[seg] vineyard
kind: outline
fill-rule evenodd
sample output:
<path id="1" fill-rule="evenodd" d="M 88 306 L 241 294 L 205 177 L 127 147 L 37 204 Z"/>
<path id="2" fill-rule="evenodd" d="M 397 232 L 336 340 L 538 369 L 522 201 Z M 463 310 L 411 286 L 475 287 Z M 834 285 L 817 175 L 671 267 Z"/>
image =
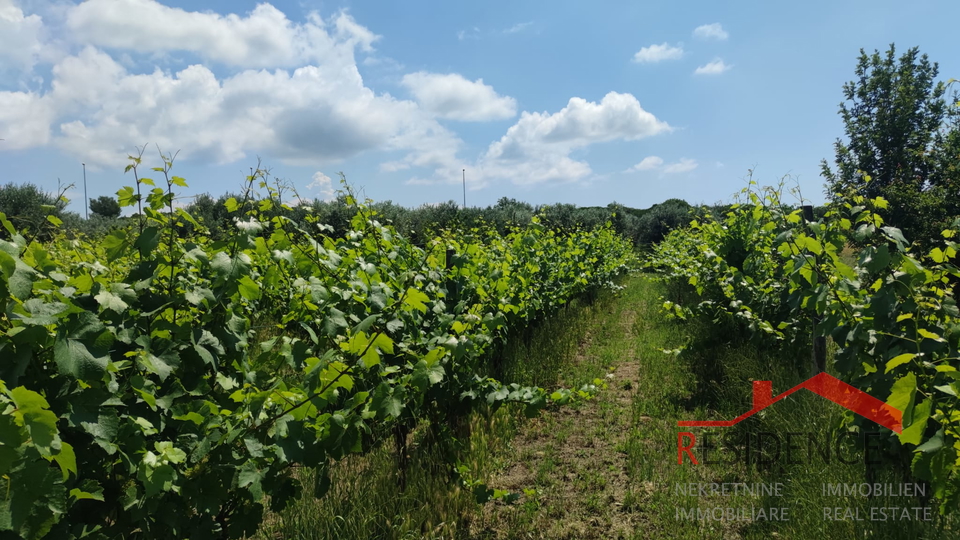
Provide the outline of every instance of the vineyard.
<path id="1" fill-rule="evenodd" d="M 741 192 L 741 200 L 723 215 L 707 216 L 687 229 L 674 231 L 654 251 L 647 264 L 663 274 L 676 290 L 693 290 L 689 301 L 666 300 L 663 307 L 679 319 L 701 317 L 730 332 L 731 336 L 742 335 L 772 351 L 809 350 L 812 339 L 826 336 L 834 346 L 830 366 L 804 361 L 787 368 L 807 375 L 830 368 L 839 378 L 903 411 L 902 434 L 887 430 L 883 446 L 900 455 L 900 463 L 917 479 L 928 482 L 942 515 L 955 513 L 960 495 L 959 459 L 960 415 L 958 411 L 960 320 L 955 294 L 960 277 L 956 263 L 958 222 L 942 232 L 942 244 L 922 253 L 912 247 L 899 229 L 885 225 L 879 213 L 889 205 L 885 199 L 849 195 L 828 206 L 823 217 L 814 221 L 799 208 L 785 205 L 782 187 L 759 189 L 753 183 Z M 868 420 L 848 413 L 842 429 L 853 432 L 868 429 Z"/>
<path id="2" fill-rule="evenodd" d="M 171 173 L 172 161 L 165 157 L 161 182 L 141 176 L 139 156 L 127 168 L 137 181 L 119 192 L 119 205 L 136 209 L 134 224 L 97 239 L 56 237 L 48 242 L 29 241 L 3 217 L 6 240 L 0 241 L 0 262 L 5 313 L 0 326 L 0 401 L 0 472 L 5 496 L 0 514 L 0 530 L 20 538 L 238 538 L 255 533 L 266 511 L 279 512 L 298 497 L 322 497 L 330 489 L 329 464 L 348 455 L 369 452 L 375 441 L 394 440 L 398 449 L 399 489 L 403 489 L 407 433 L 424 422 L 439 441 L 451 441 L 462 432 L 465 417 L 473 410 L 518 402 L 531 417 L 548 406 L 592 397 L 603 384 L 598 380 L 570 390 L 500 384 L 490 350 L 508 334 L 554 312 L 573 297 L 614 283 L 633 258 L 633 246 L 608 227 L 560 234 L 533 221 L 504 235 L 477 227 L 467 234 L 445 233 L 418 247 L 381 220 L 368 205 L 347 197 L 354 214 L 348 230 L 335 232 L 314 218 L 305 226 L 268 212 L 284 203 L 259 169 L 248 177 L 244 196 L 225 201 L 236 228 L 228 239 L 211 239 L 202 223 L 174 204 L 174 189 L 187 184 Z M 313 485 L 302 485 L 292 470 L 303 466 L 317 471 Z"/>

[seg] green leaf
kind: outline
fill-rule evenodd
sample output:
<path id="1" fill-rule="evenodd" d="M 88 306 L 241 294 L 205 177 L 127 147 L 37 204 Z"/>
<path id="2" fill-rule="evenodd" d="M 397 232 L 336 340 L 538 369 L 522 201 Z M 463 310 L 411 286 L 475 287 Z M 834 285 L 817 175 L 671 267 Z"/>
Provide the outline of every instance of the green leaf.
<path id="1" fill-rule="evenodd" d="M 327 315 L 324 320 L 324 329 L 329 336 L 333 336 L 338 335 L 340 328 L 346 328 L 348 325 L 343 312 L 335 308 L 331 307 Z"/>
<path id="2" fill-rule="evenodd" d="M 22 261 L 13 257 L 5 251 L 0 251 L 0 266 L 7 281 L 10 294 L 21 300 L 25 300 L 29 298 L 32 293 L 33 284 L 36 272 Z"/>
<path id="3" fill-rule="evenodd" d="M 945 341 L 941 336 L 937 334 L 924 329 L 918 329 L 918 333 L 924 338 L 933 340 L 939 342 L 943 342 Z"/>
<path id="4" fill-rule="evenodd" d="M 44 456 L 52 456 L 52 447 L 57 440 L 58 432 L 56 415 L 49 410 L 49 403 L 39 394 L 22 386 L 12 389 L 10 394 L 15 406 L 14 416 L 18 424 L 27 429 L 34 444 Z"/>
<path id="5" fill-rule="evenodd" d="M 0 445 L 0 476 L 7 475 L 10 471 L 14 464 L 20 460 L 20 454 L 16 447 L 7 446 L 5 445 Z M 19 431 L 14 425 L 13 430 Z"/>
<path id="6" fill-rule="evenodd" d="M 904 424 L 909 411 L 912 415 L 912 409 L 917 386 L 916 377 L 913 372 L 908 372 L 906 375 L 896 380 L 892 387 L 891 392 L 886 403 L 902 412 L 904 417 Z"/>
<path id="7" fill-rule="evenodd" d="M 262 498 L 263 494 L 261 483 L 263 477 L 262 473 L 257 467 L 256 463 L 252 460 L 244 463 L 238 472 L 238 487 L 242 488 L 246 487 L 249 489 L 254 500 L 258 501 Z"/>
<path id="8" fill-rule="evenodd" d="M 899 437 L 901 443 L 906 443 L 919 445 L 924 433 L 931 411 L 933 403 L 931 398 L 928 398 L 913 407 L 912 416 L 909 420 L 909 425 L 905 414 L 903 430 Z"/>
<path id="9" fill-rule="evenodd" d="M 869 246 L 865 248 L 861 254 L 859 261 L 861 266 L 865 267 L 870 273 L 877 273 L 888 265 L 891 259 L 889 249 L 887 245 L 882 245 L 878 247 Z"/>
<path id="10" fill-rule="evenodd" d="M 927 453 L 936 451 L 942 448 L 944 444 L 944 430 L 942 428 L 929 439 L 921 445 L 916 448 L 914 452 L 920 452 Z"/>
<path id="11" fill-rule="evenodd" d="M 387 331 L 393 333 L 398 331 L 405 325 L 402 321 L 398 319 L 394 319 L 386 323 Z"/>
<path id="12" fill-rule="evenodd" d="M 58 337 L 54 346 L 54 359 L 61 373 L 77 379 L 86 381 L 99 380 L 103 377 L 109 360 L 109 356 L 94 356 L 83 343 L 74 339 L 63 337 Z"/>
<path id="13" fill-rule="evenodd" d="M 248 276 L 243 276 L 238 283 L 238 290 L 243 298 L 249 301 L 254 301 L 260 299 L 260 286 Z"/>
<path id="14" fill-rule="evenodd" d="M 186 453 L 181 449 L 175 447 L 171 441 L 163 441 L 161 442 L 156 442 L 154 446 L 158 453 L 169 462 L 177 464 L 185 462 L 186 458 Z"/>
<path id="15" fill-rule="evenodd" d="M 353 328 L 351 332 L 354 334 L 362 332 L 367 332 L 373 323 L 379 318 L 379 314 L 375 314 L 367 317 Z"/>
<path id="16" fill-rule="evenodd" d="M 68 479 L 70 471 L 71 472 L 78 476 L 78 472 L 75 453 L 72 446 L 65 442 L 61 442 L 61 448 L 59 453 L 53 456 L 53 460 L 60 466 L 63 476 L 64 482 Z"/>
<path id="17" fill-rule="evenodd" d="M 118 259 L 125 251 L 129 245 L 126 232 L 121 229 L 112 232 L 104 238 L 101 244 L 106 251 L 108 262 L 112 262 Z"/>
<path id="18" fill-rule="evenodd" d="M 958 396 L 956 389 L 953 385 L 942 385 L 938 386 L 934 386 L 934 388 L 946 394 L 954 396 Z"/>
<path id="19" fill-rule="evenodd" d="M 94 437 L 95 441 L 111 455 L 116 452 L 117 447 L 114 442 L 116 439 L 119 431 L 120 421 L 115 410 L 106 407 L 101 409 L 95 421 L 81 420 L 80 425 L 84 430 Z"/>
<path id="20" fill-rule="evenodd" d="M 145 456 L 144 463 L 141 463 L 140 472 L 140 478 L 144 485 L 146 497 L 152 497 L 162 492 L 171 491 L 178 476 L 174 468 L 170 465 L 166 463 L 154 466 L 146 464 L 147 459 Z M 152 456 L 152 452 L 147 452 L 146 456 Z"/>
<path id="21" fill-rule="evenodd" d="M 129 307 L 127 303 L 123 301 L 120 297 L 109 291 L 102 289 L 95 297 L 96 301 L 100 304 L 102 310 L 111 310 L 120 313 L 124 313 Z"/>
<path id="22" fill-rule="evenodd" d="M 77 500 L 91 500 L 104 501 L 102 490 L 95 480 L 84 480 L 83 490 L 76 488 L 70 489 L 70 497 L 71 497 Z"/>
<path id="23" fill-rule="evenodd" d="M 885 226 L 880 229 L 890 238 L 897 243 L 898 247 L 902 249 L 905 246 L 909 244 L 899 229 L 893 227 Z"/>
<path id="24" fill-rule="evenodd" d="M 142 253 L 147 254 L 152 253 L 158 247 L 161 237 L 161 231 L 156 227 L 152 226 L 144 229 L 135 242 L 134 247 L 138 248 Z"/>
<path id="25" fill-rule="evenodd" d="M 815 238 L 807 236 L 800 236 L 798 239 L 798 244 L 810 251 L 816 255 L 822 254 L 823 250 L 822 246 L 819 241 Z"/>
<path id="26" fill-rule="evenodd" d="M 425 302 L 429 301 L 429 297 L 421 291 L 411 287 L 407 290 L 404 301 L 405 304 L 413 308 L 425 313 L 427 309 Z"/>
<path id="27" fill-rule="evenodd" d="M 887 362 L 886 365 L 885 373 L 889 373 L 893 369 L 900 365 L 904 364 L 910 361 L 918 355 L 911 353 L 905 353 L 895 357 Z"/>
<path id="28" fill-rule="evenodd" d="M 379 416 L 389 418 L 399 418 L 402 412 L 404 405 L 402 400 L 403 394 L 402 387 L 393 387 L 384 381 L 379 384 L 373 394 L 370 404 L 371 409 L 377 412 Z"/>

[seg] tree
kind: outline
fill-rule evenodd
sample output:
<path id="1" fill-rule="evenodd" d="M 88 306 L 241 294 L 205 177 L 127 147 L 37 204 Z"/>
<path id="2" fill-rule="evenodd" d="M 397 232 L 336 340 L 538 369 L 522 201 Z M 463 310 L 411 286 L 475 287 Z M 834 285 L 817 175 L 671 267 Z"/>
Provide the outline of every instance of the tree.
<path id="1" fill-rule="evenodd" d="M 890 204 L 883 217 L 889 223 L 902 229 L 907 237 L 923 245 L 935 242 L 950 217 L 957 214 L 956 189 L 956 155 L 946 159 L 944 153 L 957 146 L 956 111 L 945 99 L 946 84 L 936 81 L 938 66 L 912 47 L 897 60 L 892 43 L 884 56 L 878 50 L 869 56 L 861 49 L 856 71 L 856 79 L 843 86 L 844 99 L 839 111 L 844 123 L 847 142 L 838 139 L 835 145 L 835 172 L 824 159 L 821 164 L 830 197 L 836 199 L 852 192 L 868 197 L 883 196 Z"/>
<path id="2" fill-rule="evenodd" d="M 61 192 L 55 195 L 45 192 L 33 184 L 25 183 L 21 185 L 9 184 L 0 186 L 0 212 L 4 213 L 13 225 L 21 232 L 30 237 L 35 237 L 41 240 L 49 239 L 54 232 L 55 227 L 47 216 L 52 216 L 57 219 L 61 217 L 67 203 L 62 194 L 72 186 L 61 187 Z"/>
<path id="3" fill-rule="evenodd" d="M 89 206 L 90 211 L 105 218 L 118 218 L 121 213 L 121 208 L 117 200 L 108 196 L 101 196 L 95 199 L 90 199 Z"/>

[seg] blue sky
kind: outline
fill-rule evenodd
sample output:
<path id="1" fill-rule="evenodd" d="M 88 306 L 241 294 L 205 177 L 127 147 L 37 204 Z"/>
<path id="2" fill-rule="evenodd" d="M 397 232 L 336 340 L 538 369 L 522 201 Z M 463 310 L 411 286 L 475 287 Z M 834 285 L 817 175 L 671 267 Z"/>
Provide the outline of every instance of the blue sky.
<path id="1" fill-rule="evenodd" d="M 915 45 L 940 64 L 941 78 L 960 77 L 954 34 L 960 3 L 944 1 L 750 2 L 425 2 L 294 2 L 106 0 L 0 0 L 0 139 L 2 182 L 32 182 L 52 191 L 59 180 L 75 184 L 73 210 L 82 211 L 82 162 L 86 162 L 89 197 L 112 194 L 133 180 L 123 172 L 125 154 L 148 142 L 147 165 L 159 165 L 154 144 L 169 152 L 180 150 L 174 171 L 191 185 L 183 194 L 234 192 L 259 156 L 274 175 L 295 184 L 305 198 L 329 198 L 341 171 L 370 197 L 411 206 L 461 198 L 461 170 L 466 169 L 467 205 L 487 205 L 506 195 L 534 203 L 621 204 L 643 208 L 672 197 L 706 203 L 726 200 L 743 186 L 748 168 L 765 184 L 790 174 L 813 202 L 823 201 L 819 159 L 833 157 L 832 145 L 843 129 L 837 112 L 842 84 L 852 78 L 859 48 L 884 50 L 893 41 L 901 51 Z"/>

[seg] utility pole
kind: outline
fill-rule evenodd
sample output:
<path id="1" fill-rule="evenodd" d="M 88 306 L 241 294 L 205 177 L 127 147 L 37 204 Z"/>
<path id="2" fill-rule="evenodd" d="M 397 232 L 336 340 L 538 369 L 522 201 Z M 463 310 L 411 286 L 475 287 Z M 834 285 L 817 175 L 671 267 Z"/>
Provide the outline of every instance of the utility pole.
<path id="1" fill-rule="evenodd" d="M 84 192 L 85 200 L 85 219 L 89 219 L 89 200 L 87 194 L 87 187 L 85 169 L 85 163 L 82 163 L 83 169 Z"/>
<path id="2" fill-rule="evenodd" d="M 465 170 L 464 168 L 462 172 L 463 176 L 463 207 L 465 210 L 466 206 L 466 201 L 465 180 Z"/>

